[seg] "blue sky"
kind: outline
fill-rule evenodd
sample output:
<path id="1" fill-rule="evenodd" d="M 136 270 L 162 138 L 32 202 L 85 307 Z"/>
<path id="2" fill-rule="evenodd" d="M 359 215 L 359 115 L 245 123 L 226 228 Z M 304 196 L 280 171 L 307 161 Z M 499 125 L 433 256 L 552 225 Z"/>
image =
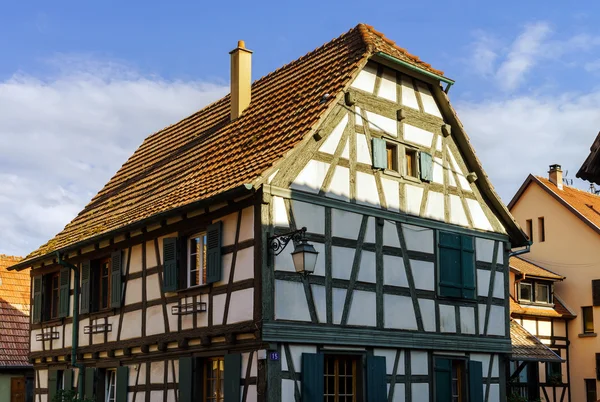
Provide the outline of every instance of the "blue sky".
<path id="1" fill-rule="evenodd" d="M 361 1 L 246 2 L 64 1 L 47 2 L 37 1 L 14 2 L 3 0 L 0 21 L 0 221 L 0 253 L 27 254 L 61 229 L 95 194 L 148 134 L 176 121 L 228 92 L 229 52 L 241 38 L 253 52 L 253 74 L 254 80 L 349 30 L 359 22 L 366 22 L 457 81 L 449 94 L 483 164 L 503 200 L 507 203 L 529 172 L 545 176 L 548 164 L 561 163 L 573 178 L 600 126 L 600 29 L 595 22 L 600 3 L 588 1 L 573 4 L 530 1 L 377 2 L 377 6 Z M 588 184 L 575 181 L 575 185 L 585 189 Z"/>

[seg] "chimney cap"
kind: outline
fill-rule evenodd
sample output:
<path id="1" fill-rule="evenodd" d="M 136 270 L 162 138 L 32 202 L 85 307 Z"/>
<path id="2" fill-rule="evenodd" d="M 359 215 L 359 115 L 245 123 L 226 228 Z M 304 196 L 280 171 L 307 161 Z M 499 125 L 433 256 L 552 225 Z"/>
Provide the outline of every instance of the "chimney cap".
<path id="1" fill-rule="evenodd" d="M 229 52 L 231 54 L 235 53 L 239 51 L 243 51 L 251 54 L 254 53 L 250 50 L 246 49 L 244 40 L 238 40 L 237 45 L 237 47 Z"/>
<path id="2" fill-rule="evenodd" d="M 553 164 L 549 166 L 549 170 L 550 172 L 557 171 L 562 171 L 561 166 L 560 164 Z"/>
<path id="3" fill-rule="evenodd" d="M 236 47 L 243 49 L 245 49 L 245 44 L 244 40 L 238 40 L 238 46 Z"/>

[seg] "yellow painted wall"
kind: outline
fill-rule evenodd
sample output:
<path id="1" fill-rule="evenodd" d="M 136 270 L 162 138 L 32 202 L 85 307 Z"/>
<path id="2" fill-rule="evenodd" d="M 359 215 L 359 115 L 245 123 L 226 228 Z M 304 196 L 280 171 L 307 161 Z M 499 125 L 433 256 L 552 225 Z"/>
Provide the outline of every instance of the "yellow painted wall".
<path id="1" fill-rule="evenodd" d="M 570 356 L 571 368 L 571 392 L 573 401 L 585 401 L 585 388 L 584 379 L 596 377 L 595 353 L 600 351 L 600 337 L 578 337 L 583 331 L 583 324 L 581 318 L 581 307 L 592 305 L 591 280 L 600 278 L 600 236 L 575 215 L 537 184 L 531 183 L 511 210 L 518 223 L 527 231 L 526 219 L 531 219 L 533 223 L 533 237 L 534 243 L 531 248 L 531 252 L 521 257 L 527 259 L 566 277 L 564 281 L 556 283 L 555 291 L 568 307 L 572 309 L 579 316 L 569 323 Z M 545 217 L 545 242 L 539 242 L 540 236 L 538 225 L 538 217 Z M 600 332 L 600 307 L 594 309 L 594 320 L 596 332 Z"/>

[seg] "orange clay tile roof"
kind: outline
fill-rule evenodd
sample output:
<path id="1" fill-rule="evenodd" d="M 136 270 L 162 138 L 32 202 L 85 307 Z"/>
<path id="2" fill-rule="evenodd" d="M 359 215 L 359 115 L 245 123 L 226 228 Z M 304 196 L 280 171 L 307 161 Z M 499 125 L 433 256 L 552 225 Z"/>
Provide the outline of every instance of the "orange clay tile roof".
<path id="1" fill-rule="evenodd" d="M 559 362 L 563 361 L 560 357 L 545 345 L 537 338 L 516 322 L 511 319 L 510 326 L 510 332 L 512 348 L 511 360 L 518 361 L 530 361 L 553 362 Z"/>
<path id="2" fill-rule="evenodd" d="M 147 137 L 142 144 L 83 210 L 54 238 L 26 257 L 25 262 L 128 226 L 161 213 L 185 206 L 259 180 L 262 174 L 283 157 L 313 129 L 317 127 L 325 112 L 332 106 L 338 94 L 350 84 L 352 78 L 373 54 L 383 52 L 435 74 L 442 74 L 395 44 L 368 25 L 360 24 L 346 33 L 319 48 L 263 77 L 252 84 L 252 102 L 239 119 L 230 122 L 230 99 L 229 95 L 186 118 Z M 325 94 L 331 95 L 322 103 Z"/>
<path id="3" fill-rule="evenodd" d="M 518 315 L 553 318 L 573 318 L 575 317 L 561 301 L 558 297 L 554 297 L 554 307 L 545 307 L 529 305 L 525 305 L 519 304 L 511 295 L 510 300 L 510 309 L 511 315 Z"/>
<path id="4" fill-rule="evenodd" d="M 29 270 L 18 271 L 7 271 L 6 268 L 20 261 L 21 257 L 13 257 L 0 254 L 0 367 L 13 366 L 29 366 L 28 358 L 29 346 L 29 318 L 30 296 L 30 279 Z"/>
<path id="5" fill-rule="evenodd" d="M 564 277 L 544 268 L 541 267 L 520 257 L 511 257 L 509 261 L 510 268 L 524 275 L 529 276 L 557 281 L 561 281 L 566 278 Z"/>

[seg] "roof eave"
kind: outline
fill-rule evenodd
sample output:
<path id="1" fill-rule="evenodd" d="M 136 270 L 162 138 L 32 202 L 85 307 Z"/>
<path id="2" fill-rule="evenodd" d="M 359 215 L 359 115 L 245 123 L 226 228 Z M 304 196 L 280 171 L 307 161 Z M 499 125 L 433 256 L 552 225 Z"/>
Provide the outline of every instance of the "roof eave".
<path id="1" fill-rule="evenodd" d="M 432 72 L 422 68 L 416 65 L 402 60 L 382 51 L 378 51 L 375 55 L 383 58 L 398 64 L 408 69 L 419 73 L 426 76 L 443 82 L 448 85 L 445 91 L 447 93 L 450 87 L 454 85 L 455 81 L 442 75 L 436 74 Z"/>
<path id="2" fill-rule="evenodd" d="M 80 241 L 33 258 L 22 261 L 17 264 L 8 267 L 7 270 L 15 270 L 20 271 L 31 267 L 35 264 L 51 258 L 51 254 L 59 253 L 61 254 L 96 243 L 108 237 L 113 237 L 122 233 L 138 229 L 147 225 L 152 222 L 163 219 L 167 217 L 199 208 L 205 205 L 234 197 L 245 194 L 250 194 L 256 191 L 253 185 L 244 184 L 214 195 L 206 199 L 197 201 L 153 215 L 147 218 L 134 222 L 130 224 Z"/>

